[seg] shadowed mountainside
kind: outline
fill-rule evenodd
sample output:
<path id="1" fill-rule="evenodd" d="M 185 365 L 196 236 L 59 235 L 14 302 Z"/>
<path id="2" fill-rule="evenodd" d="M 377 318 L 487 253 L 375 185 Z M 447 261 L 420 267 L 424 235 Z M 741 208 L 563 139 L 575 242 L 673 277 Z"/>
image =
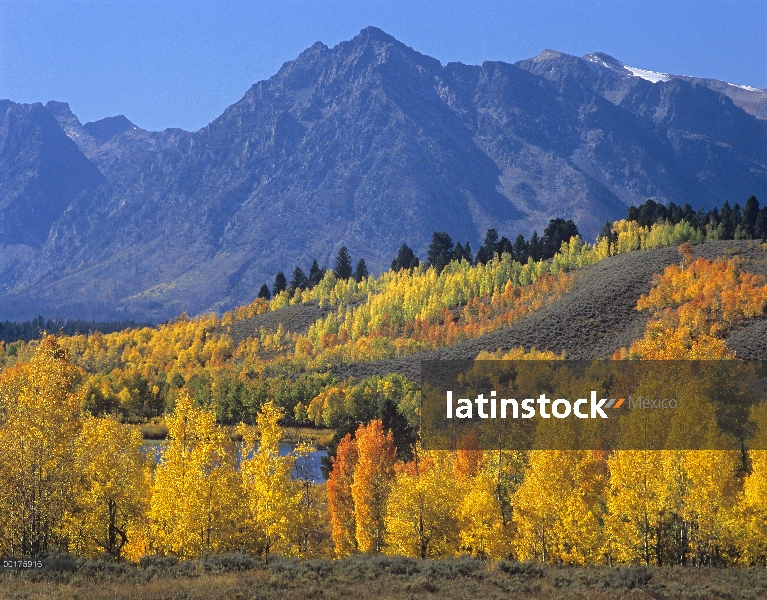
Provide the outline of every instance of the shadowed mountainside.
<path id="1" fill-rule="evenodd" d="M 432 231 L 447 230 L 456 241 L 470 240 L 474 248 L 489 226 L 510 237 L 542 230 L 552 217 L 573 218 L 591 239 L 606 220 L 624 217 L 627 205 L 649 198 L 708 208 L 727 200 L 742 202 L 751 194 L 767 198 L 767 125 L 735 105 L 729 95 L 680 78 L 654 83 L 594 60 L 549 51 L 515 65 L 489 61 L 480 66 L 439 63 L 372 27 L 331 49 L 318 42 L 268 80 L 255 84 L 217 119 L 196 133 L 173 129 L 149 133 L 120 116 L 82 125 L 65 103 L 22 105 L 3 101 L 0 126 L 8 158 L 0 163 L 0 226 L 15 233 L 34 229 L 34 245 L 5 236 L 0 241 L 0 312 L 7 318 L 28 318 L 40 313 L 90 317 L 137 316 L 162 319 L 179 314 L 225 309 L 251 301 L 262 283 L 298 264 L 306 268 L 313 257 L 328 266 L 340 246 L 346 244 L 355 260 L 363 256 L 374 274 L 386 268 L 402 242 L 410 244 L 423 257 Z M 25 172 L 37 182 L 54 173 L 39 202 L 51 208 L 31 227 L 23 198 Z M 52 168 L 43 158 L 49 154 L 69 163 Z M 28 128 L 13 115 L 27 113 Z"/>

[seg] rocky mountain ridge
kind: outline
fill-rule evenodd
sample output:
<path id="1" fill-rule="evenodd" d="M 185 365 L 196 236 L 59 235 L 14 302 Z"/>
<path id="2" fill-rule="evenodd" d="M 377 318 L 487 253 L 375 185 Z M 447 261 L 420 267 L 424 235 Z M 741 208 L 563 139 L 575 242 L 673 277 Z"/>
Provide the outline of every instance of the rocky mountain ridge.
<path id="1" fill-rule="evenodd" d="M 756 101 L 743 101 L 701 80 L 671 76 L 655 83 L 633 73 L 615 59 L 599 53 L 580 58 L 552 51 L 518 63 L 487 62 L 477 66 L 441 62 L 419 53 L 376 28 L 368 28 L 332 49 L 318 42 L 265 81 L 258 82 L 208 126 L 194 133 L 172 128 L 158 133 L 140 129 L 122 115 L 83 125 L 64 102 L 24 105 L 0 100 L 0 318 L 28 318 L 36 316 L 169 318 L 184 311 L 193 314 L 249 302 L 276 271 L 308 266 L 313 258 L 328 266 L 341 244 L 376 273 L 386 268 L 403 241 L 424 256 L 432 231 L 446 230 L 457 240 L 477 243 L 489 226 L 510 237 L 542 230 L 552 217 L 574 218 L 583 234 L 592 239 L 606 220 L 624 217 L 627 206 L 649 199 L 708 208 L 726 201 L 743 203 L 750 194 L 767 199 L 767 127 Z"/>

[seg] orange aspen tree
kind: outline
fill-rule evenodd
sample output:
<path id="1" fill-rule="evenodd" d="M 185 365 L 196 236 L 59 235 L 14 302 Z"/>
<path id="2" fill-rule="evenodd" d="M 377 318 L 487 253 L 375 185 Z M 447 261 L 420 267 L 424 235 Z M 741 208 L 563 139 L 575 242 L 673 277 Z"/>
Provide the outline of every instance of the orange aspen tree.
<path id="1" fill-rule="evenodd" d="M 336 555 L 340 558 L 353 554 L 357 552 L 356 528 L 354 504 L 352 490 L 355 469 L 358 461 L 357 441 L 348 434 L 339 443 L 336 456 L 333 460 L 333 467 L 327 482 L 328 505 L 330 514 L 333 541 Z"/>
<path id="2" fill-rule="evenodd" d="M 394 473 L 393 467 L 396 455 L 392 432 L 384 434 L 381 420 L 373 420 L 367 426 L 361 425 L 356 434 L 358 453 L 358 463 L 354 473 L 352 488 L 356 526 L 355 536 L 360 552 L 381 552 L 384 546 L 386 505 Z"/>

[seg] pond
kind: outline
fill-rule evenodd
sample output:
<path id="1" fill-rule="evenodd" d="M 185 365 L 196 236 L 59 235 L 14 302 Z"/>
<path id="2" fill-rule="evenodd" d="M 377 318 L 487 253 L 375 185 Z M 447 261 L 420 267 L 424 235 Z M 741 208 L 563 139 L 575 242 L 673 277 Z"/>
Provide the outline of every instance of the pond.
<path id="1" fill-rule="evenodd" d="M 305 460 L 298 467 L 306 472 L 311 480 L 316 483 L 324 482 L 320 467 L 321 465 L 321 458 L 328 455 L 326 450 L 316 450 L 308 455 Z M 143 450 L 146 455 L 152 456 L 158 463 L 161 455 L 163 440 L 145 440 Z M 280 443 L 279 448 L 279 452 L 281 456 L 291 455 L 293 451 L 293 445 L 286 443 Z M 294 477 L 296 474 L 296 469 L 294 466 Z"/>

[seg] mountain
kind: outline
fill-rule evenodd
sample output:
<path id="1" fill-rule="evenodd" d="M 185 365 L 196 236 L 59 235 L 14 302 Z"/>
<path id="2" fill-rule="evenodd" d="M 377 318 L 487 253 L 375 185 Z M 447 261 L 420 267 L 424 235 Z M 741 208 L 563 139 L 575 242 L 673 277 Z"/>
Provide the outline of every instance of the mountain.
<path id="1" fill-rule="evenodd" d="M 767 90 L 744 85 L 734 84 L 712 79 L 662 73 L 631 67 L 606 54 L 597 52 L 583 57 L 585 59 L 598 64 L 625 76 L 627 74 L 647 80 L 653 83 L 670 81 L 676 79 L 699 85 L 724 94 L 730 98 L 736 106 L 740 107 L 746 112 L 762 120 L 767 120 Z"/>
<path id="2" fill-rule="evenodd" d="M 573 56 L 551 51 L 518 63 L 487 62 L 479 66 L 440 62 L 413 50 L 372 26 L 332 49 L 318 42 L 265 81 L 258 82 L 208 126 L 194 133 L 176 129 L 150 133 L 120 116 L 82 125 L 65 103 L 22 105 L 3 100 L 0 134 L 0 225 L 20 234 L 34 222 L 34 233 L 0 238 L 0 318 L 30 318 L 40 313 L 86 318 L 130 317 L 162 319 L 181 314 L 223 309 L 250 301 L 278 270 L 307 269 L 313 257 L 330 266 L 340 245 L 348 246 L 354 260 L 363 256 L 374 274 L 386 268 L 402 242 L 424 257 L 432 231 L 447 230 L 456 241 L 470 240 L 475 249 L 489 226 L 510 237 L 542 230 L 552 217 L 574 218 L 585 237 L 593 238 L 606 220 L 624 217 L 628 206 L 648 199 L 709 208 L 726 201 L 743 203 L 748 196 L 767 197 L 767 124 L 714 85 L 672 76 L 652 83 L 606 55 Z M 50 182 L 46 198 L 20 195 L 26 180 Z M 45 218 L 32 218 L 23 206 L 47 206 Z"/>

